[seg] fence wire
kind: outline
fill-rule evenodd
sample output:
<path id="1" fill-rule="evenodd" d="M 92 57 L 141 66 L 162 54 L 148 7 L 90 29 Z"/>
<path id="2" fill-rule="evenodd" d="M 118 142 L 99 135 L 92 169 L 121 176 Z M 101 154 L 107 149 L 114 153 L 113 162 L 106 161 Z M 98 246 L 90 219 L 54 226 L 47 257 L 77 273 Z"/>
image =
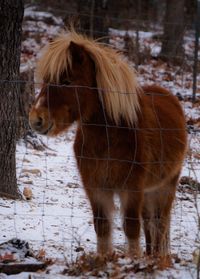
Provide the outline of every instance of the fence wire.
<path id="1" fill-rule="evenodd" d="M 73 262 L 79 252 L 74 251 L 88 251 L 95 249 L 95 234 L 93 230 L 93 224 L 90 206 L 82 188 L 82 182 L 77 172 L 74 154 L 70 151 L 64 152 L 60 152 L 58 146 L 64 141 L 67 149 L 68 143 L 72 149 L 73 138 L 76 132 L 76 126 L 69 133 L 71 138 L 66 138 L 67 134 L 57 139 L 52 140 L 48 136 L 41 139 L 47 147 L 42 151 L 32 149 L 30 143 L 26 142 L 26 138 L 19 144 L 17 152 L 17 173 L 19 189 L 23 192 L 23 187 L 28 187 L 34 193 L 30 200 L 21 202 L 15 201 L 11 203 L 5 200 L 1 200 L 1 207 L 0 220 L 6 224 L 0 237 L 1 242 L 13 237 L 24 239 L 32 243 L 34 249 L 42 249 L 48 254 L 56 253 L 56 257 L 62 257 L 63 260 L 69 259 Z M 196 232 L 196 238 L 198 234 L 199 187 L 198 182 L 199 162 L 200 158 L 194 156 L 191 152 L 184 161 L 184 165 L 189 179 L 196 176 L 196 181 L 193 185 L 186 181 L 186 191 L 181 184 L 178 188 L 176 201 L 174 206 L 171 220 L 172 240 L 172 252 L 180 255 L 180 257 L 190 257 L 187 251 L 193 252 L 191 248 L 195 246 L 196 239 L 191 240 L 189 233 L 186 227 L 192 226 Z M 159 168 L 163 168 L 170 161 L 165 161 L 162 154 L 159 161 L 155 161 L 141 162 L 136 160 L 136 154 L 133 160 L 127 160 L 116 158 L 112 158 L 109 151 L 108 156 L 99 158 L 84 156 L 84 143 L 83 141 L 81 155 L 78 156 L 81 161 L 85 159 L 94 161 L 99 160 L 107 162 L 107 169 L 105 176 L 109 173 L 109 162 L 116 161 L 130 164 L 130 169 L 124 181 L 124 186 L 128 179 L 132 169 L 136 165 L 145 164 L 158 165 Z M 119 233 L 120 237 L 114 238 L 115 247 L 120 250 L 125 249 L 125 243 L 126 243 L 120 223 L 121 218 L 119 212 L 114 217 L 114 231 Z M 103 127 L 107 130 L 108 150 L 110 149 L 108 129 L 115 128 L 123 130 L 128 128 L 121 125 L 118 125 L 85 123 L 81 117 L 81 126 L 85 125 L 91 127 Z M 128 129 L 136 132 L 141 131 L 159 132 L 162 141 L 162 133 L 166 131 L 181 131 L 177 128 L 165 129 L 159 123 L 159 128 L 153 128 L 143 129 L 136 127 L 129 127 Z M 190 144 L 189 148 L 194 149 L 193 145 L 197 144 L 195 147 L 199 153 L 198 144 L 200 141 L 200 137 L 198 129 L 189 134 Z M 159 117 L 154 106 L 154 94 L 152 93 L 151 99 L 155 114 Z M 187 215 L 187 210 L 192 206 L 194 210 L 192 216 Z M 106 178 L 104 184 L 104 191 L 110 192 L 112 189 L 106 187 Z M 119 200 L 115 199 L 115 206 L 119 209 Z M 80 106 L 79 96 L 77 92 L 77 105 Z M 128 191 L 133 193 L 137 193 L 137 189 Z M 183 109 L 187 102 L 182 101 Z M 144 249 L 144 240 L 142 235 L 142 245 Z M 58 150 L 53 149 L 56 143 Z M 124 187 L 117 192 L 125 191 Z M 22 118 L 27 121 L 27 115 Z M 49 110 L 49 124 L 50 122 L 50 108 Z M 79 113 L 81 114 L 81 108 L 79 106 Z M 76 92 L 80 87 L 75 87 Z M 107 95 L 111 92 L 103 92 Z M 119 94 L 119 92 L 114 92 L 114 94 Z M 66 199 L 66 204 L 62 199 Z M 59 176 L 62 171 L 62 177 Z M 66 179 L 67 175 L 71 177 Z M 66 88 L 71 89 L 68 85 Z M 88 87 L 87 89 L 95 90 Z M 57 156 L 56 160 L 52 159 Z M 98 186 L 94 189 L 98 190 Z M 183 201 L 187 201 L 186 205 Z M 180 240 L 182 236 L 184 240 Z M 77 212 L 77 207 L 80 208 Z"/>
<path id="2" fill-rule="evenodd" d="M 72 148 L 77 126 L 73 126 L 69 133 L 55 139 L 34 136 L 38 146 L 43 143 L 42 151 L 33 148 L 32 139 L 26 136 L 18 142 L 16 155 L 17 161 L 17 176 L 19 189 L 23 193 L 25 187 L 31 191 L 31 197 L 27 200 L 17 201 L 0 200 L 0 221 L 2 228 L 0 235 L 0 241 L 4 242 L 12 238 L 17 238 L 29 241 L 35 251 L 44 250 L 47 256 L 73 262 L 81 252 L 95 251 L 96 237 L 94 232 L 92 214 L 88 200 L 83 190 L 82 182 L 78 172 Z M 191 101 L 189 93 L 182 97 L 181 103 L 184 109 L 188 123 L 189 141 L 188 153 L 184 163 L 184 168 L 177 191 L 176 198 L 172 211 L 171 224 L 171 254 L 176 254 L 179 259 L 184 260 L 189 270 L 195 248 L 199 249 L 199 214 L 200 198 L 199 194 L 200 188 L 199 180 L 200 142 L 199 116 L 192 114 L 193 108 L 188 106 Z M 133 160 L 127 160 L 111 157 L 110 151 L 109 128 L 128 129 L 125 126 L 119 125 L 85 123 L 81 117 L 81 127 L 88 126 L 104 127 L 106 129 L 107 145 L 108 152 L 105 158 L 88 157 L 84 155 L 84 139 L 82 145 L 80 160 L 103 160 L 107 162 L 105 177 L 109 172 L 109 162 L 115 161 L 131 164 L 130 168 L 123 185 L 125 185 L 134 166 L 146 163 L 163 168 L 168 161 L 164 161 L 162 152 L 159 162 L 142 162 L 136 160 L 136 150 L 133 156 Z M 122 229 L 119 205 L 119 199 L 115 196 L 116 213 L 113 218 L 114 223 L 113 227 L 114 233 L 113 241 L 115 249 L 125 252 L 126 240 Z M 166 129 L 161 127 L 155 107 L 155 98 L 158 94 L 152 92 L 151 96 L 155 114 L 158 119 L 159 128 L 142 129 L 135 127 L 129 127 L 129 130 L 138 131 L 149 131 L 159 132 L 163 151 L 162 135 L 166 131 L 180 131 L 176 128 Z M 184 89 L 188 80 L 185 61 L 180 66 L 168 68 L 167 72 L 175 70 L 175 74 L 182 76 L 182 82 L 178 89 Z M 25 80 L 0 80 L 0 87 L 7 83 L 28 84 L 38 88 L 45 84 Z M 140 76 L 149 63 L 138 65 L 138 72 Z M 163 86 L 167 84 L 170 90 L 173 86 L 173 78 L 163 82 Z M 76 87 L 76 95 L 80 116 L 81 112 L 79 97 L 77 91 L 80 87 Z M 197 119 L 197 125 L 190 124 L 191 117 Z M 133 92 L 112 92 L 112 94 L 133 94 Z M 141 234 L 141 245 L 144 251 L 144 235 Z M 123 35 L 118 35 L 119 42 L 123 45 Z M 104 190 L 109 192 L 111 188 L 106 188 L 106 178 L 104 182 Z M 21 115 L 22 120 L 27 121 L 27 115 Z M 188 55 L 185 59 L 190 61 L 192 55 Z M 107 94 L 106 90 L 97 89 Z M 82 128 L 82 134 L 84 138 L 84 132 Z M 138 191 L 130 190 L 130 193 Z M 2 149 L 0 153 L 5 153 Z M 38 34 L 38 30 L 34 31 Z"/>

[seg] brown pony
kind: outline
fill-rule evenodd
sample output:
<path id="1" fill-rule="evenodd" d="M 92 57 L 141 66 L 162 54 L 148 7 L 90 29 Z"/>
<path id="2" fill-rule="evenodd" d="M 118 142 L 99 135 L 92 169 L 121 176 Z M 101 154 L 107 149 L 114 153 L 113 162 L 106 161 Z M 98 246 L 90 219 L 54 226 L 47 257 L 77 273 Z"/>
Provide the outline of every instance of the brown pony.
<path id="1" fill-rule="evenodd" d="M 41 91 L 30 112 L 30 126 L 39 133 L 50 136 L 54 136 L 68 129 L 70 125 L 76 121 L 78 125 L 74 147 L 75 155 L 85 190 L 90 202 L 94 218 L 94 226 L 97 236 L 97 251 L 104 254 L 111 251 L 111 222 L 114 193 L 119 196 L 122 209 L 124 222 L 123 228 L 128 241 L 128 251 L 132 257 L 140 255 L 139 241 L 141 225 L 143 223 L 146 242 L 146 253 L 155 255 L 164 256 L 169 253 L 169 239 L 170 213 L 186 149 L 186 133 L 184 115 L 177 98 L 168 91 L 158 86 L 152 86 L 140 87 L 137 82 L 135 72 L 118 52 L 72 31 L 61 35 L 49 44 L 44 50 L 38 66 L 38 73 L 43 82 Z"/>

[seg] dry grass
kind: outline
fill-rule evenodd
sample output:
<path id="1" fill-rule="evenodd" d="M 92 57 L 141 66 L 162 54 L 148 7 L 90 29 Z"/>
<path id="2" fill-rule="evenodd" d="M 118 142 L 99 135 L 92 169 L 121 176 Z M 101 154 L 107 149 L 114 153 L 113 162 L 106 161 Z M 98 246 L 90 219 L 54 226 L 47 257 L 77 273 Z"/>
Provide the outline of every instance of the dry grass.
<path id="1" fill-rule="evenodd" d="M 100 256 L 96 254 L 92 253 L 87 254 L 85 253 L 76 259 L 76 261 L 67 265 L 66 269 L 63 272 L 64 275 L 75 276 L 91 276 L 100 277 L 100 278 L 105 276 L 109 278 L 121 278 L 119 279 L 125 278 L 129 274 L 134 274 L 140 272 L 146 273 L 150 274 L 157 270 L 163 270 L 167 268 L 172 267 L 172 260 L 171 256 L 163 258 L 154 258 L 145 256 L 142 258 L 133 260 L 128 257 L 122 252 L 112 252 L 114 253 L 104 256 Z"/>

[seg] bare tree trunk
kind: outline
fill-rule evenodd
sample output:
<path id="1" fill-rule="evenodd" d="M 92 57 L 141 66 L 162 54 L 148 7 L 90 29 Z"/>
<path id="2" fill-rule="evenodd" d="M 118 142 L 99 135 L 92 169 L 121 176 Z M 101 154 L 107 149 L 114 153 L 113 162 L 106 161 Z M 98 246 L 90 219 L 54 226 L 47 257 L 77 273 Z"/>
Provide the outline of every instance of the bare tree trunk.
<path id="1" fill-rule="evenodd" d="M 31 132 L 30 131 L 28 116 L 30 105 L 33 103 L 35 95 L 34 92 L 34 72 L 32 69 L 28 68 L 26 69 L 20 73 L 20 94 L 18 116 L 18 121 L 19 126 L 18 130 L 17 139 L 26 138 L 27 133 Z"/>
<path id="2" fill-rule="evenodd" d="M 19 97 L 20 83 L 15 81 L 19 80 L 20 53 L 21 37 L 23 13 L 24 9 L 23 4 L 23 0 L 0 0 L 0 77 L 0 196 L 6 196 L 12 198 L 20 197 L 17 189 L 16 172 L 16 162 L 15 157 L 16 145 L 16 141 L 18 126 L 17 116 Z"/>
<path id="3" fill-rule="evenodd" d="M 164 60 L 173 61 L 177 61 L 177 62 L 182 60 L 184 53 L 183 45 L 184 27 L 184 0 L 167 0 L 166 3 L 166 9 L 164 25 L 164 33 L 161 52 L 160 55 Z"/>

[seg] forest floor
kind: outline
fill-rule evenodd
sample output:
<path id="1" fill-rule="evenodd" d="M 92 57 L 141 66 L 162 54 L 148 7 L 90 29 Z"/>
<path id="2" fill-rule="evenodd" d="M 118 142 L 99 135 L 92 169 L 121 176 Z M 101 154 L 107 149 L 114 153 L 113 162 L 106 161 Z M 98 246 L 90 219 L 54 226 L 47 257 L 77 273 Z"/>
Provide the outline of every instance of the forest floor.
<path id="1" fill-rule="evenodd" d="M 192 58 L 194 47 L 194 41 L 191 32 L 185 35 L 184 44 L 187 59 L 180 66 L 173 66 L 155 58 L 160 50 L 160 43 L 154 36 L 159 30 L 146 32 L 139 32 L 141 53 L 145 57 L 138 67 L 138 77 L 141 84 L 157 83 L 169 89 L 179 98 L 185 112 L 188 128 L 189 143 L 187 156 L 185 160 L 172 212 L 171 229 L 171 251 L 172 255 L 170 265 L 161 264 L 152 259 L 143 258 L 134 262 L 124 254 L 125 246 L 125 239 L 121 224 L 119 201 L 115 198 L 116 210 L 113 228 L 114 232 L 113 241 L 115 252 L 105 260 L 95 255 L 96 239 L 90 206 L 83 189 L 82 183 L 78 173 L 73 151 L 73 145 L 76 129 L 75 125 L 65 134 L 56 138 L 51 138 L 39 136 L 36 140 L 41 139 L 47 147 L 43 150 L 37 150 L 27 141 L 22 140 L 18 142 L 16 155 L 18 184 L 20 192 L 24 194 L 21 201 L 13 201 L 0 198 L 0 270 L 6 272 L 0 274 L 0 279 L 7 278 L 25 279 L 36 278 L 70 278 L 75 276 L 81 278 L 182 278 L 193 278 L 197 276 L 197 265 L 200 246 L 199 221 L 200 207 L 200 94 L 198 90 L 196 103 L 191 103 L 192 87 Z M 25 12 L 24 29 L 24 38 L 22 46 L 21 70 L 34 69 L 36 59 L 41 48 L 52 38 L 57 35 L 62 26 L 62 19 L 47 13 L 34 11 L 30 6 Z M 125 31 L 110 29 L 112 45 L 123 51 Z M 12 276 L 12 270 L 17 269 L 23 272 Z M 142 234 L 141 239 L 141 245 L 144 249 L 144 238 Z M 129 32 L 130 37 L 134 39 L 135 33 Z M 40 267 L 38 272 L 29 272 L 26 270 L 35 270 Z M 198 77 L 197 84 L 200 89 L 200 77 Z"/>

